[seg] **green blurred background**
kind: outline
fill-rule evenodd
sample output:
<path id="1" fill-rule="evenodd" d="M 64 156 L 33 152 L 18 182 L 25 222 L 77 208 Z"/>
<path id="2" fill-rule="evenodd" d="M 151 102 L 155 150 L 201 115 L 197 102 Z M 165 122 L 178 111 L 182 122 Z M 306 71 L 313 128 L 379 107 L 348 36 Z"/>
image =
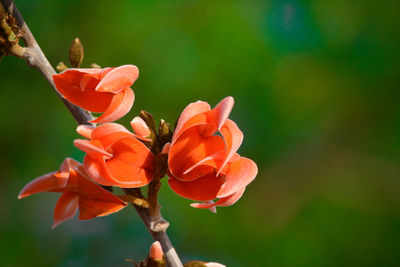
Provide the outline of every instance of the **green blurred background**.
<path id="1" fill-rule="evenodd" d="M 18 0 L 17 4 L 42 48 L 54 67 L 59 61 L 67 61 L 67 52 L 73 37 L 80 37 L 85 48 L 84 67 L 94 62 L 102 66 L 137 65 L 142 73 L 134 86 L 136 101 L 132 110 L 121 122 L 126 125 L 142 108 L 151 112 L 158 118 L 173 122 L 187 104 L 200 99 L 208 102 L 213 106 L 227 95 L 235 97 L 235 106 L 231 115 L 246 136 L 239 153 L 255 160 L 259 167 L 259 174 L 238 203 L 231 207 L 220 208 L 216 215 L 206 210 L 193 209 L 189 205 L 191 201 L 178 197 L 164 184 L 161 195 L 164 217 L 170 221 L 169 235 L 182 259 L 212 260 L 234 266 L 400 266 L 400 260 L 400 86 L 400 1 L 143 1 L 88 1 Z M 113 215 L 88 221 L 71 220 L 51 231 L 55 194 L 43 194 L 17 201 L 17 193 L 27 182 L 40 175 L 55 170 L 66 156 L 82 160 L 83 154 L 71 144 L 78 136 L 75 132 L 76 123 L 37 70 L 29 68 L 23 60 L 7 56 L 0 61 L 0 149 L 0 260 L 0 266 L 129 266 L 125 258 L 140 260 L 146 256 L 152 239 L 131 207 Z"/>

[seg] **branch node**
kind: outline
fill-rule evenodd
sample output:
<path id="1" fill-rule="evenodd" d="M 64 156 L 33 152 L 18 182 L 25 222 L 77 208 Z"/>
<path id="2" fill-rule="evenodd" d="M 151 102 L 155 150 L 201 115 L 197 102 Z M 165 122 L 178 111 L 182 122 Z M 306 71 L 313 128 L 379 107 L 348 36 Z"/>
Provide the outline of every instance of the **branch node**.
<path id="1" fill-rule="evenodd" d="M 162 232 L 166 231 L 169 226 L 169 222 L 164 219 L 165 218 L 159 217 L 155 217 L 157 218 L 151 218 L 150 224 L 149 227 L 151 231 L 156 232 Z"/>

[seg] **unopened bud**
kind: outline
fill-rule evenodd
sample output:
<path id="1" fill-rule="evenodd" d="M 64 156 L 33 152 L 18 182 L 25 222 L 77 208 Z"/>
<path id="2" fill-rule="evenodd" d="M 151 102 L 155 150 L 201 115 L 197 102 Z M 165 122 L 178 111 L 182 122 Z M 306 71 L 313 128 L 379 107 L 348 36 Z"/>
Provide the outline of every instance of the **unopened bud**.
<path id="1" fill-rule="evenodd" d="M 160 260 L 161 262 L 163 255 L 163 253 L 161 245 L 159 241 L 155 241 L 151 246 L 149 254 L 149 258 L 153 259 L 154 260 Z"/>
<path id="2" fill-rule="evenodd" d="M 164 146 L 166 143 L 171 141 L 172 135 L 171 127 L 170 127 L 169 123 L 168 123 L 163 120 L 161 120 L 159 127 L 159 136 L 161 145 Z"/>
<path id="3" fill-rule="evenodd" d="M 57 71 L 61 72 L 67 69 L 68 69 L 68 65 L 67 67 L 65 63 L 61 61 L 56 67 Z"/>
<path id="4" fill-rule="evenodd" d="M 84 55 L 84 51 L 83 46 L 79 38 L 75 38 L 71 44 L 69 52 L 69 59 L 71 64 L 73 68 L 79 68 L 83 60 Z"/>
<path id="5" fill-rule="evenodd" d="M 140 113 L 140 117 L 144 120 L 148 127 L 155 132 L 156 132 L 156 129 L 154 120 L 153 116 L 149 112 L 142 110 Z"/>
<path id="6" fill-rule="evenodd" d="M 132 128 L 137 135 L 142 137 L 146 137 L 150 136 L 151 132 L 145 121 L 140 117 L 135 117 L 130 123 Z"/>

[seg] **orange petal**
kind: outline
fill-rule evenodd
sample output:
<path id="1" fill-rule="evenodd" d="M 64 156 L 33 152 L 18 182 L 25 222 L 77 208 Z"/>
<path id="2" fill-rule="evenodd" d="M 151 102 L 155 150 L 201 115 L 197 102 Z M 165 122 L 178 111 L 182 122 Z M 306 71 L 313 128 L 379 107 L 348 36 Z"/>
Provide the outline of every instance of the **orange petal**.
<path id="1" fill-rule="evenodd" d="M 139 75 L 139 71 L 137 67 L 133 65 L 124 65 L 119 67 L 114 68 L 105 75 L 97 86 L 95 90 L 99 92 L 106 92 L 117 93 L 126 88 L 131 86 L 135 82 Z"/>
<path id="2" fill-rule="evenodd" d="M 80 85 L 83 76 L 88 75 L 96 79 L 100 79 L 100 75 L 103 70 L 102 69 L 82 68 L 70 68 L 58 74 L 54 75 L 53 76 L 53 80 L 54 78 L 59 79 L 64 81 L 67 83 L 76 85 Z"/>
<path id="3" fill-rule="evenodd" d="M 135 135 L 127 130 L 125 127 L 119 124 L 115 123 L 108 123 L 101 125 L 96 128 L 95 129 L 92 134 L 92 139 L 96 139 L 99 140 L 105 149 L 113 143 L 123 138 L 130 137 L 134 137 Z"/>
<path id="4" fill-rule="evenodd" d="M 168 162 L 170 171 L 176 178 L 187 181 L 196 179 L 211 171 L 213 168 L 207 165 L 203 165 L 199 166 L 187 174 L 184 172 L 205 158 L 225 149 L 225 145 L 223 139 L 219 136 L 213 136 L 205 137 L 200 134 L 196 126 L 187 130 L 181 135 L 178 138 L 170 147 Z"/>
<path id="5" fill-rule="evenodd" d="M 220 161 L 216 158 L 212 156 L 208 156 L 195 164 L 185 171 L 183 173 L 184 175 L 187 174 L 193 170 L 200 166 L 209 166 L 213 168 L 217 168 L 218 165 L 220 165 Z M 222 150 L 222 153 L 218 152 L 215 154 L 224 154 Z"/>
<path id="6" fill-rule="evenodd" d="M 214 173 L 210 172 L 210 173 L 202 177 L 192 181 L 182 181 L 178 180 L 171 176 L 168 182 L 172 190 L 179 195 L 186 198 L 198 201 L 206 201 L 216 199 L 217 195 L 220 188 L 224 182 L 224 177 L 216 177 Z"/>
<path id="7" fill-rule="evenodd" d="M 65 187 L 67 184 L 70 177 L 70 173 L 73 172 L 75 172 L 75 168 L 80 165 L 80 163 L 70 158 L 66 158 L 61 164 L 59 172 L 57 172 L 54 176 L 56 179 L 60 187 Z"/>
<path id="8" fill-rule="evenodd" d="M 60 186 L 57 180 L 53 175 L 57 172 L 52 172 L 39 177 L 35 179 L 30 182 L 23 188 L 19 194 L 18 198 L 20 199 L 36 193 L 45 192 L 62 192 L 63 190 Z"/>
<path id="9" fill-rule="evenodd" d="M 133 90 L 128 87 L 127 87 L 120 92 L 114 95 L 111 102 L 103 114 L 98 118 L 89 122 L 94 123 L 102 123 L 111 122 L 119 119 L 125 115 L 127 113 L 128 113 L 132 106 L 135 98 Z"/>
<path id="10" fill-rule="evenodd" d="M 229 96 L 220 101 L 215 108 L 208 112 L 210 116 L 211 115 L 218 126 L 218 130 L 220 130 L 223 125 L 224 125 L 230 114 L 234 104 L 234 100 L 233 97 Z"/>
<path id="11" fill-rule="evenodd" d="M 87 154 L 84 158 L 83 162 L 87 173 L 92 180 L 99 184 L 107 186 L 113 186 L 117 183 L 110 175 L 105 164 L 105 160 L 100 158 L 92 158 L 88 155 Z"/>
<path id="12" fill-rule="evenodd" d="M 79 199 L 79 219 L 86 220 L 101 216 L 105 216 L 112 213 L 116 212 L 124 208 L 128 204 L 123 201 L 108 191 L 84 177 L 82 174 L 78 179 Z"/>
<path id="13" fill-rule="evenodd" d="M 87 89 L 95 89 L 99 82 L 100 75 L 99 73 L 93 74 L 91 74 L 87 73 L 89 74 L 84 74 L 81 78 L 79 85 L 80 89 L 82 92 Z"/>
<path id="14" fill-rule="evenodd" d="M 209 123 L 209 119 L 205 113 L 201 113 L 187 120 L 184 125 L 180 128 L 178 133 L 172 138 L 172 145 L 178 140 L 180 136 L 190 129 L 196 126 L 199 126 L 197 131 L 203 136 L 203 129 L 206 128 L 210 127 Z M 211 135 L 207 135 L 206 137 L 210 136 Z M 216 131 L 216 126 L 215 129 Z"/>
<path id="15" fill-rule="evenodd" d="M 94 112 L 104 112 L 110 104 L 114 94 L 102 92 L 98 92 L 91 88 L 87 88 L 82 92 L 80 85 L 82 77 L 87 73 L 87 70 L 78 69 L 71 69 L 63 72 L 59 74 L 53 76 L 53 80 L 57 89 L 66 99 L 72 103 L 77 105 L 87 110 Z M 92 69 L 93 73 L 97 72 L 101 72 L 101 70 L 93 70 Z"/>
<path id="16" fill-rule="evenodd" d="M 83 151 L 92 157 L 96 158 L 97 157 L 104 157 L 111 158 L 112 156 L 113 155 L 104 150 L 103 146 L 99 140 L 90 140 L 75 139 L 73 143 L 77 148 Z"/>
<path id="17" fill-rule="evenodd" d="M 176 127 L 173 135 L 172 142 L 174 142 L 174 141 L 180 133 L 181 129 L 186 122 L 193 117 L 199 114 L 207 111 L 211 109 L 208 103 L 202 101 L 198 101 L 188 105 L 183 111 L 180 116 Z"/>
<path id="18" fill-rule="evenodd" d="M 170 149 L 171 144 L 169 143 L 171 142 L 169 142 L 165 144 L 162 149 L 161 154 L 168 154 Z"/>
<path id="19" fill-rule="evenodd" d="M 243 194 L 245 190 L 245 187 L 235 193 L 231 195 L 224 198 L 219 199 L 217 202 L 213 203 L 209 202 L 210 203 L 192 203 L 191 206 L 195 208 L 208 209 L 210 209 L 217 206 L 223 207 L 232 205 L 240 199 Z"/>
<path id="20" fill-rule="evenodd" d="M 95 127 L 90 126 L 86 125 L 79 125 L 76 130 L 78 134 L 79 134 L 84 137 L 88 139 L 92 139 L 92 133 L 95 128 Z"/>
<path id="21" fill-rule="evenodd" d="M 138 187 L 146 185 L 152 180 L 153 174 L 153 163 L 154 157 L 150 150 L 141 142 L 134 138 L 129 137 L 120 140 L 111 145 L 111 148 L 113 152 L 113 158 L 106 160 L 107 169 L 110 174 L 118 183 L 116 186 L 125 187 Z"/>
<path id="22" fill-rule="evenodd" d="M 243 187 L 243 188 L 239 190 L 233 194 L 229 196 L 219 199 L 215 204 L 220 207 L 230 206 L 237 202 L 241 197 L 243 194 L 245 190 L 245 187 Z"/>
<path id="23" fill-rule="evenodd" d="M 233 194 L 238 191 L 242 188 L 247 186 L 249 183 L 253 181 L 256 176 L 258 172 L 257 165 L 251 160 L 247 158 L 242 157 L 238 160 L 230 163 L 229 169 L 226 175 L 225 183 L 221 187 L 220 191 L 218 193 L 218 198 L 226 197 Z"/>
<path id="24" fill-rule="evenodd" d="M 132 128 L 136 135 L 143 137 L 148 137 L 151 133 L 151 131 L 149 129 L 149 128 L 145 122 L 141 117 L 135 117 L 130 123 Z"/>
<path id="25" fill-rule="evenodd" d="M 204 113 L 204 114 L 207 118 L 207 124 L 199 128 L 203 136 L 210 136 L 212 135 L 224 125 L 232 109 L 234 102 L 233 98 L 231 97 L 227 97 L 220 101 L 220 102 L 215 108 L 209 111 Z"/>
<path id="26" fill-rule="evenodd" d="M 73 191 L 68 191 L 61 195 L 61 196 L 58 200 L 55 207 L 54 214 L 54 223 L 52 227 L 53 228 L 54 228 L 66 220 L 70 219 L 70 218 L 74 217 L 78 209 L 78 202 L 79 200 L 78 193 Z"/>
<path id="27" fill-rule="evenodd" d="M 225 142 L 226 150 L 226 154 L 225 159 L 223 163 L 220 167 L 217 173 L 218 176 L 220 172 L 223 168 L 224 168 L 228 161 L 229 161 L 239 148 L 242 143 L 243 139 L 243 134 L 239 128 L 237 127 L 236 123 L 231 120 L 227 119 L 225 123 L 221 128 L 220 130 L 221 134 L 222 135 Z"/>

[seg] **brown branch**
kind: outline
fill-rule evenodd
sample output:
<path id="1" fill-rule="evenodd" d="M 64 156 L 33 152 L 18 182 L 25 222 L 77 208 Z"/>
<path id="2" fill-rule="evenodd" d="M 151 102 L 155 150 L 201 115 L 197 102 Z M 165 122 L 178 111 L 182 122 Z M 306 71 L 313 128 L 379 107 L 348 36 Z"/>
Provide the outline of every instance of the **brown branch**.
<path id="1" fill-rule="evenodd" d="M 155 229 L 152 223 L 154 220 L 150 215 L 148 209 L 134 205 L 133 205 L 154 240 L 158 240 L 160 243 L 168 266 L 173 267 L 183 267 L 182 263 L 179 258 L 166 232 L 166 228 L 168 227 L 168 222 L 164 221 L 166 227 L 162 227 L 160 223 L 156 224 L 162 229 Z M 162 217 L 161 218 L 163 221 Z"/>
<path id="2" fill-rule="evenodd" d="M 169 225 L 169 224 L 161 215 L 158 202 L 155 203 L 149 199 L 149 203 L 151 206 L 147 208 L 132 204 L 135 209 L 139 215 L 153 239 L 159 241 L 162 247 L 163 252 L 168 266 L 173 267 L 183 267 L 182 263 L 174 248 L 171 243 L 166 231 Z M 128 195 L 143 199 L 144 197 L 141 192 L 140 188 L 124 188 L 124 192 Z M 149 192 L 150 196 L 154 193 L 152 188 L 149 187 Z M 158 210 L 155 214 L 153 210 Z M 157 183 L 160 183 L 159 179 Z"/>
<path id="3" fill-rule="evenodd" d="M 81 108 L 70 103 L 59 93 L 53 81 L 52 76 L 56 73 L 36 41 L 33 35 L 13 1 L 14 0 L 0 0 L 0 4 L 4 7 L 5 12 L 14 17 L 22 33 L 21 37 L 24 41 L 26 46 L 23 49 L 23 57 L 30 66 L 39 70 L 74 117 L 78 124 L 85 124 L 92 125 L 87 122 L 93 119 L 91 113 L 86 111 Z M 135 208 L 154 240 L 156 240 L 160 242 L 169 267 L 183 267 L 183 266 L 175 250 L 172 245 L 166 232 L 166 228 L 168 227 L 168 222 L 163 221 L 162 217 L 156 219 L 149 215 L 148 209 L 134 205 Z M 8 47 L 8 52 L 12 55 L 21 56 L 21 49 L 13 47 Z M 155 220 L 159 223 L 154 224 Z M 16 52 L 15 49 L 19 49 Z"/>

